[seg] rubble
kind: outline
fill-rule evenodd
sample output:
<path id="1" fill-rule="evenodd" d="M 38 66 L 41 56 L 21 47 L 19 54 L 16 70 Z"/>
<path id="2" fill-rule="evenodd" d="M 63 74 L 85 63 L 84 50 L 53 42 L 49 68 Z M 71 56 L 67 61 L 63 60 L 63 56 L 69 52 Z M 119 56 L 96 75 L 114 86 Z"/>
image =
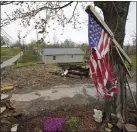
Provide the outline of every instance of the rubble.
<path id="1" fill-rule="evenodd" d="M 107 132 L 111 132 L 112 130 L 109 128 L 105 127 L 105 131 Z"/>
<path id="2" fill-rule="evenodd" d="M 137 126 L 130 124 L 125 124 L 125 127 L 124 127 L 126 131 L 127 132 L 136 132 L 137 128 Z"/>
<path id="3" fill-rule="evenodd" d="M 4 107 L 1 107 L 0 109 L 2 110 L 0 112 L 3 113 L 6 109 L 5 105 Z"/>
<path id="4" fill-rule="evenodd" d="M 119 119 L 116 125 L 119 129 L 122 129 L 124 125 L 123 123 L 125 123 L 120 119 Z"/>
<path id="5" fill-rule="evenodd" d="M 5 94 L 1 94 L 1 101 L 9 98 L 9 95 Z"/>
<path id="6" fill-rule="evenodd" d="M 1 119 L 0 126 L 0 130 L 3 132 L 16 132 L 17 129 L 17 125 L 16 125 L 12 127 L 12 122 L 10 122 L 7 120 L 18 118 L 22 116 L 22 113 L 15 111 L 15 108 L 13 108 L 9 99 L 9 95 L 7 94 L 1 94 L 1 100 L 0 109 L 1 109 L 0 113 L 1 111 L 0 116 L 0 121 Z M 11 118 L 6 118 L 9 117 Z"/>
<path id="7" fill-rule="evenodd" d="M 13 126 L 12 124 L 11 132 L 16 132 L 17 130 L 17 128 L 19 124 L 14 124 Z"/>
<path id="8" fill-rule="evenodd" d="M 1 92 L 7 92 L 13 90 L 13 86 L 12 85 L 10 86 L 2 87 L 1 90 Z"/>
<path id="9" fill-rule="evenodd" d="M 108 128 L 112 129 L 111 128 L 114 126 L 110 123 L 108 123 Z"/>
<path id="10" fill-rule="evenodd" d="M 38 66 L 24 67 L 16 69 L 14 69 L 14 72 L 9 73 L 9 75 L 5 77 L 5 78 L 1 80 L 1 85 L 3 86 L 7 84 L 13 84 L 13 88 L 14 88 L 12 92 L 17 93 L 27 93 L 38 88 L 41 89 L 49 88 L 56 85 L 68 84 L 79 83 L 77 84 L 82 84 L 86 82 L 87 84 L 87 78 L 79 81 L 80 77 L 75 79 L 70 77 L 68 77 L 65 79 L 61 77 L 60 68 L 56 66 L 40 65 Z M 52 74 L 54 73 L 59 73 L 57 74 Z M 91 84 L 90 78 L 89 81 Z"/>

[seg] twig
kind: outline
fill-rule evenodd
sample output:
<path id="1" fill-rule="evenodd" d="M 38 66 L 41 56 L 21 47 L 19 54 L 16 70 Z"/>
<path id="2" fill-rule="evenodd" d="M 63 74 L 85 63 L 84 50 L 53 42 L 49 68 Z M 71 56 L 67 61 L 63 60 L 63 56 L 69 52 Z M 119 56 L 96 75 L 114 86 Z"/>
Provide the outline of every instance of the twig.
<path id="1" fill-rule="evenodd" d="M 70 22 L 74 16 L 76 8 L 78 4 L 78 2 L 77 2 L 74 8 L 72 16 L 71 16 L 70 20 L 67 21 Z"/>
<path id="2" fill-rule="evenodd" d="M 16 2 L 14 1 L 2 1 L 1 0 L 0 5 L 6 5 Z"/>
<path id="3" fill-rule="evenodd" d="M 69 2 L 68 3 L 62 6 L 56 7 L 55 8 L 49 7 L 48 6 L 44 6 L 36 10 L 33 10 L 29 12 L 23 13 L 21 15 L 18 15 L 18 17 L 9 18 L 10 19 L 10 24 L 13 21 L 17 20 L 17 19 L 20 19 L 20 18 L 25 18 L 25 17 L 31 16 L 32 17 L 32 16 L 36 16 L 40 11 L 45 10 L 45 9 L 56 10 L 59 9 L 59 10 L 64 8 L 73 3 L 73 1 Z M 4 24 L 0 26 L 0 27 L 6 26 L 7 24 Z M 9 24 L 9 23 L 8 23 Z"/>

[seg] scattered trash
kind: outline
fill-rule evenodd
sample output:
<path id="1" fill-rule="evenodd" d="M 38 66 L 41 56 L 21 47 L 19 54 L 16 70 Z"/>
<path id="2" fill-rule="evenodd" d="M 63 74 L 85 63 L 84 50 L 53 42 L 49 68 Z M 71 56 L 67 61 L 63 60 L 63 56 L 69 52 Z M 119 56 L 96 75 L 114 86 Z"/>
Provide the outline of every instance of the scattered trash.
<path id="1" fill-rule="evenodd" d="M 109 128 L 105 127 L 105 131 L 107 132 L 111 132 L 112 130 Z"/>
<path id="2" fill-rule="evenodd" d="M 14 124 L 13 126 L 12 124 L 11 132 L 16 132 L 17 130 L 18 124 Z"/>
<path id="3" fill-rule="evenodd" d="M 114 118 L 116 117 L 116 115 L 112 113 L 111 112 L 111 117 Z"/>
<path id="4" fill-rule="evenodd" d="M 44 123 L 44 132 L 50 132 L 50 131 L 54 132 L 58 131 L 58 132 L 62 131 L 64 122 L 64 118 L 49 118 L 51 119 L 47 119 Z"/>
<path id="5" fill-rule="evenodd" d="M 6 101 L 6 107 L 11 110 L 14 110 L 16 108 L 13 108 L 9 100 L 7 103 Z"/>
<path id="6" fill-rule="evenodd" d="M 5 87 L 1 88 L 1 92 L 5 92 L 13 90 L 13 85 L 12 85 Z"/>
<path id="7" fill-rule="evenodd" d="M 94 112 L 95 114 L 93 116 L 96 122 L 100 122 L 98 123 L 102 122 L 102 118 L 103 114 L 102 116 L 102 111 L 95 109 L 94 108 Z"/>
<path id="8" fill-rule="evenodd" d="M 7 99 L 9 96 L 10 95 L 2 94 L 1 95 L 1 100 Z"/>
<path id="9" fill-rule="evenodd" d="M 123 124 L 124 122 L 120 119 L 119 119 L 116 125 L 119 129 L 122 129 L 123 128 Z"/>
<path id="10" fill-rule="evenodd" d="M 129 124 L 125 124 L 125 127 L 124 127 L 127 132 L 136 132 L 137 128 L 135 125 Z"/>
<path id="11" fill-rule="evenodd" d="M 57 93 L 59 91 L 57 90 L 52 90 L 52 93 Z"/>
<path id="12" fill-rule="evenodd" d="M 111 128 L 114 126 L 110 123 L 108 123 L 108 128 L 112 129 Z"/>
<path id="13" fill-rule="evenodd" d="M 11 122 L 5 119 L 3 119 L 2 118 L 1 123 L 6 124 L 13 124 Z"/>
<path id="14" fill-rule="evenodd" d="M 14 112 L 16 113 L 9 113 L 3 116 L 6 118 L 9 117 L 13 117 L 17 118 L 22 116 L 22 113 L 18 112 Z"/>
<path id="15" fill-rule="evenodd" d="M 6 109 L 5 105 L 4 107 L 1 107 L 0 109 L 2 110 L 0 110 L 2 114 Z"/>
<path id="16" fill-rule="evenodd" d="M 69 70 L 65 70 L 63 74 L 61 75 L 63 76 L 67 75 L 68 71 Z"/>

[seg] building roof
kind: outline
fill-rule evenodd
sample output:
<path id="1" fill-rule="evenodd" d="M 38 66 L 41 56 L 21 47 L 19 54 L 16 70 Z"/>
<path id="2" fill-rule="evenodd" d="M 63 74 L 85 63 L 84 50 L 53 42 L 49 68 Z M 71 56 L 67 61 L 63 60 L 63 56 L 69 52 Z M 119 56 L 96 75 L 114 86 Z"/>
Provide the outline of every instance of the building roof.
<path id="1" fill-rule="evenodd" d="M 45 48 L 47 49 L 42 49 L 43 53 L 43 55 L 69 55 L 80 54 L 84 54 L 86 53 L 79 48 Z"/>

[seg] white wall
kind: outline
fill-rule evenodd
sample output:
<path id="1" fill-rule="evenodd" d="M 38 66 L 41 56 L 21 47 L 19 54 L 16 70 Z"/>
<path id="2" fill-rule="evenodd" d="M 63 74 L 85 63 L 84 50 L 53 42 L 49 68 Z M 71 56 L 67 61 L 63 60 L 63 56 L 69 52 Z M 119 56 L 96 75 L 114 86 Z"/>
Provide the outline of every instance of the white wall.
<path id="1" fill-rule="evenodd" d="M 84 62 L 84 55 L 73 55 L 73 57 L 72 59 L 72 55 L 58 55 L 54 56 L 57 58 L 54 60 L 53 61 L 53 56 L 42 56 L 43 63 L 44 62 L 46 63 L 44 64 L 53 63 L 63 63 L 76 62 Z"/>

